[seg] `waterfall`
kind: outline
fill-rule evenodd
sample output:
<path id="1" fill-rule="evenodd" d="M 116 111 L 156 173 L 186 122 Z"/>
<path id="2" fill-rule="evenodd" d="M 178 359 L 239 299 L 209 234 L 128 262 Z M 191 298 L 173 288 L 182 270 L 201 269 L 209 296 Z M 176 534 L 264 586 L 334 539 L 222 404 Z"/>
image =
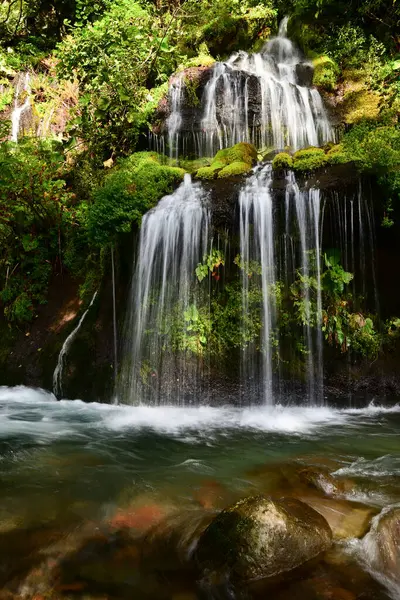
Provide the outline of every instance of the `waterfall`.
<path id="1" fill-rule="evenodd" d="M 270 186 L 272 178 L 272 168 L 270 164 L 262 168 L 257 168 L 254 174 L 248 179 L 239 196 L 240 216 L 240 245 L 241 251 L 243 290 L 242 294 L 243 302 L 243 322 L 245 324 L 249 309 L 249 274 L 251 261 L 258 261 L 260 265 L 262 298 L 262 347 L 263 359 L 260 373 L 254 373 L 254 364 L 249 352 L 254 353 L 254 344 L 249 348 L 245 344 L 242 363 L 245 382 L 250 387 L 253 396 L 260 382 L 262 388 L 261 394 L 267 404 L 273 404 L 272 371 L 272 336 L 275 323 L 275 312 L 274 285 L 276 281 L 276 264 L 274 250 L 274 231 L 272 197 Z"/>
<path id="2" fill-rule="evenodd" d="M 11 116 L 12 128 L 11 136 L 11 140 L 18 143 L 18 139 L 20 130 L 21 118 L 24 112 L 26 112 L 30 107 L 30 100 L 29 96 L 30 88 L 30 74 L 27 72 L 23 77 L 19 77 L 18 80 L 15 93 L 14 108 Z M 25 100 L 23 104 L 19 104 L 20 97 L 22 92 L 26 92 L 26 96 Z"/>
<path id="3" fill-rule="evenodd" d="M 53 376 L 53 392 L 56 397 L 60 397 L 63 393 L 62 383 L 63 377 L 63 371 L 65 364 L 65 359 L 72 344 L 80 328 L 86 317 L 96 298 L 98 292 L 97 290 L 94 294 L 88 307 L 82 315 L 77 325 L 74 329 L 65 340 L 60 352 L 58 359 L 57 365 L 54 371 Z"/>
<path id="4" fill-rule="evenodd" d="M 322 345 L 322 333 L 321 329 L 322 321 L 321 272 L 320 225 L 320 190 L 313 188 L 300 191 L 293 172 L 289 172 L 287 179 L 286 211 L 286 224 L 290 223 L 290 212 L 294 213 L 295 218 L 292 222 L 292 232 L 287 224 L 288 235 L 293 239 L 298 238 L 299 253 L 298 262 L 293 264 L 299 270 L 303 303 L 303 322 L 305 351 L 307 365 L 306 374 L 308 393 L 308 401 L 312 404 L 321 404 L 323 397 L 323 368 Z"/>
<path id="5" fill-rule="evenodd" d="M 184 74 L 180 74 L 173 78 L 173 79 L 169 89 L 169 99 L 171 110 L 170 114 L 167 120 L 168 136 L 168 142 L 170 158 L 178 158 L 179 148 L 179 133 L 182 122 L 182 104 L 183 98 L 184 78 Z"/>
<path id="6" fill-rule="evenodd" d="M 131 308 L 126 328 L 125 362 L 122 368 L 120 391 L 118 397 L 131 404 L 143 401 L 154 404 L 165 403 L 177 404 L 184 401 L 182 397 L 195 380 L 198 364 L 185 350 L 186 334 L 195 326 L 197 315 L 196 310 L 196 293 L 197 285 L 195 270 L 207 250 L 209 216 L 205 192 L 200 184 L 192 182 L 189 175 L 185 175 L 184 183 L 171 195 L 164 197 L 156 207 L 143 216 L 136 269 L 133 279 L 130 304 Z M 175 338 L 181 336 L 181 346 L 173 349 L 171 339 L 177 327 L 180 333 L 176 333 Z"/>
<path id="7" fill-rule="evenodd" d="M 265 151 L 282 150 L 287 146 L 294 150 L 309 146 L 317 146 L 336 139 L 335 133 L 331 125 L 318 90 L 312 87 L 313 65 L 302 57 L 296 47 L 287 37 L 287 18 L 280 25 L 278 36 L 267 42 L 260 53 L 250 54 L 243 51 L 236 52 L 225 62 L 217 62 L 212 68 L 211 77 L 203 89 L 200 109 L 202 113 L 198 127 L 198 117 L 183 118 L 182 107 L 184 99 L 184 75 L 180 74 L 172 79 L 169 91 L 170 115 L 166 121 L 170 156 L 175 158 L 186 149 L 182 147 L 183 140 L 187 144 L 190 137 L 192 146 L 200 156 L 213 156 L 219 149 L 246 141 Z"/>
<path id="8" fill-rule="evenodd" d="M 272 186 L 272 169 L 269 163 L 263 167 L 258 167 L 242 188 L 239 196 L 240 216 L 240 240 L 243 292 L 242 291 L 243 325 L 246 330 L 246 321 L 249 310 L 249 271 L 259 268 L 262 303 L 261 317 L 262 321 L 261 364 L 257 362 L 255 345 L 244 342 L 242 361 L 242 376 L 248 395 L 261 399 L 268 404 L 275 403 L 279 382 L 279 363 L 280 345 L 276 320 L 277 314 L 276 298 L 281 293 L 277 286 L 277 275 L 279 271 L 286 291 L 296 278 L 298 272 L 300 277 L 303 312 L 304 350 L 306 361 L 307 400 L 311 405 L 323 403 L 322 307 L 321 286 L 320 190 L 313 188 L 300 191 L 293 172 L 287 174 L 284 209 L 285 230 L 282 257 L 278 242 L 280 233 L 277 229 L 275 213 L 278 208 Z"/>

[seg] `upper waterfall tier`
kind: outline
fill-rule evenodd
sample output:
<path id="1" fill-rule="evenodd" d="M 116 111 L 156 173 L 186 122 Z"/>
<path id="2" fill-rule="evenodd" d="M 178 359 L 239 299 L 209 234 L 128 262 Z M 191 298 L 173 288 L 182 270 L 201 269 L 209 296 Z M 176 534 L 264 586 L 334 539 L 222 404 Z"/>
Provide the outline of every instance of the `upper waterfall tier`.
<path id="1" fill-rule="evenodd" d="M 318 90 L 312 87 L 313 67 L 311 63 L 303 59 L 298 50 L 286 36 L 286 20 L 279 29 L 279 35 L 268 42 L 260 53 L 251 54 L 241 51 L 235 53 L 225 62 L 217 62 L 212 68 L 194 68 L 183 71 L 171 79 L 164 127 L 170 156 L 190 154 L 201 156 L 212 156 L 220 149 L 242 141 L 248 141 L 263 149 L 279 150 L 289 145 L 293 150 L 312 145 L 317 146 L 334 140 L 335 136 Z"/>

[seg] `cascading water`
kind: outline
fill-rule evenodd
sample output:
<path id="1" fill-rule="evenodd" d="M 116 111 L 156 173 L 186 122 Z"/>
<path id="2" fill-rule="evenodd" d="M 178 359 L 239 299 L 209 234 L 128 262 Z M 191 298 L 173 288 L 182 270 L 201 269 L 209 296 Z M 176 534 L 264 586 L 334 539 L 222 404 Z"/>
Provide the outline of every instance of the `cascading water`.
<path id="1" fill-rule="evenodd" d="M 85 319 L 97 296 L 98 292 L 97 290 L 94 294 L 88 307 L 82 315 L 77 325 L 74 329 L 65 340 L 60 352 L 58 359 L 57 365 L 54 371 L 53 376 L 53 392 L 56 397 L 60 397 L 63 393 L 63 389 L 62 385 L 63 379 L 63 372 L 65 364 L 65 360 L 69 350 L 75 338 Z"/>
<path id="2" fill-rule="evenodd" d="M 199 120 L 184 116 L 185 78 L 183 72 L 172 79 L 169 91 L 169 101 L 170 113 L 166 123 L 170 156 L 176 158 L 185 151 L 190 144 L 200 156 L 213 156 L 217 150 L 245 141 L 250 142 L 264 150 L 284 149 L 288 145 L 293 151 L 311 145 L 316 146 L 335 140 L 335 132 L 331 126 L 318 89 L 312 87 L 313 65 L 301 57 L 300 53 L 286 35 L 287 23 L 286 18 L 280 25 L 278 36 L 268 42 L 260 53 L 250 55 L 242 51 L 235 53 L 225 62 L 218 62 L 212 67 L 211 77 L 205 86 L 199 104 L 202 115 Z"/>
<path id="3" fill-rule="evenodd" d="M 276 265 L 274 249 L 274 230 L 272 196 L 270 189 L 272 177 L 272 168 L 270 164 L 265 167 L 258 169 L 247 181 L 240 193 L 239 199 L 240 213 L 240 242 L 243 279 L 243 325 L 245 329 L 249 306 L 249 278 L 251 261 L 258 261 L 260 265 L 262 300 L 262 349 L 263 359 L 261 368 L 254 371 L 254 344 L 245 344 L 242 361 L 243 379 L 250 388 L 252 396 L 261 394 L 267 404 L 273 404 L 272 367 L 272 338 L 275 321 L 275 292 L 274 287 L 276 280 Z M 244 340 L 246 335 L 244 330 Z"/>
<path id="4" fill-rule="evenodd" d="M 272 166 L 268 164 L 262 168 L 258 167 L 241 190 L 239 198 L 240 210 L 240 241 L 243 288 L 243 307 L 244 347 L 242 359 L 243 380 L 252 397 L 257 397 L 268 404 L 273 404 L 279 391 L 279 370 L 274 362 L 279 362 L 280 344 L 276 321 L 276 300 L 282 291 L 277 283 L 279 273 L 281 283 L 288 289 L 299 272 L 301 287 L 299 292 L 303 300 L 304 314 L 304 350 L 306 357 L 307 398 L 310 404 L 321 404 L 323 400 L 322 334 L 321 330 L 322 316 L 320 243 L 320 190 L 312 188 L 301 192 L 292 171 L 287 176 L 284 211 L 285 231 L 282 258 L 278 244 L 279 234 L 275 215 L 277 204 L 272 187 Z M 250 277 L 258 268 L 262 301 L 262 315 L 261 365 L 257 361 L 257 352 L 253 344 L 246 344 L 246 322 L 249 309 Z"/>
<path id="5" fill-rule="evenodd" d="M 14 108 L 11 117 L 12 128 L 11 133 L 11 141 L 18 142 L 22 115 L 30 108 L 30 100 L 29 96 L 30 86 L 30 74 L 27 72 L 24 76 L 19 78 L 17 84 L 15 92 Z M 20 105 L 20 97 L 24 92 L 26 96 L 24 102 Z"/>
<path id="6" fill-rule="evenodd" d="M 167 120 L 168 136 L 168 142 L 170 158 L 178 158 L 179 150 L 179 133 L 182 122 L 182 115 L 181 115 L 183 96 L 184 79 L 183 74 L 178 74 L 173 80 L 170 86 L 169 93 L 171 112 Z"/>
<path id="7" fill-rule="evenodd" d="M 131 301 L 132 312 L 126 325 L 127 341 L 118 397 L 131 404 L 143 401 L 154 404 L 183 402 L 188 386 L 193 386 L 199 365 L 189 357 L 183 344 L 178 348 L 171 348 L 172 329 L 181 327 L 190 329 L 196 322 L 196 288 L 195 269 L 207 250 L 209 215 L 205 192 L 200 184 L 192 182 L 189 175 L 185 175 L 185 180 L 173 194 L 162 199 L 157 206 L 144 216 L 141 229 L 136 270 L 132 284 Z"/>
<path id="8" fill-rule="evenodd" d="M 283 274 L 287 286 L 293 281 L 296 269 L 299 271 L 300 277 L 303 314 L 304 343 L 307 362 L 307 371 L 306 375 L 308 391 L 308 401 L 313 404 L 321 404 L 323 397 L 322 333 L 321 329 L 322 321 L 320 228 L 320 189 L 311 188 L 301 191 L 292 172 L 287 177 L 286 197 L 285 208 L 286 212 L 285 219 L 286 226 L 285 239 L 285 257 L 292 253 L 290 261 L 294 268 L 292 272 L 286 270 Z M 295 242 L 297 238 L 297 248 Z"/>
<path id="9" fill-rule="evenodd" d="M 213 76 L 204 91 L 204 115 L 202 123 L 204 134 L 204 153 L 210 157 L 219 149 L 243 141 L 250 142 L 261 148 L 282 149 L 289 145 L 293 150 L 312 145 L 320 145 L 335 138 L 318 90 L 308 87 L 313 65 L 302 61 L 300 55 L 290 40 L 286 36 L 283 25 L 277 37 L 268 42 L 261 53 L 250 55 L 244 52 L 235 53 L 226 63 L 219 63 L 214 67 Z"/>

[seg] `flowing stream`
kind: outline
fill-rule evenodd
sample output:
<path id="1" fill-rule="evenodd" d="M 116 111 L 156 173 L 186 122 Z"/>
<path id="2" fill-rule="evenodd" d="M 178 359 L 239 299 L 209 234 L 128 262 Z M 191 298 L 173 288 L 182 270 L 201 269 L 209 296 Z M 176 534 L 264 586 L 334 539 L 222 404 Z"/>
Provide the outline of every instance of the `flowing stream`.
<path id="1" fill-rule="evenodd" d="M 398 433 L 400 425 L 400 406 L 385 408 L 375 405 L 360 409 L 347 409 L 268 406 L 239 409 L 232 407 L 213 408 L 209 407 L 190 408 L 168 405 L 161 407 L 142 406 L 134 407 L 56 400 L 52 394 L 39 390 L 2 387 L 0 391 L 0 474 L 2 485 L 0 512 L 0 550 L 2 554 L 1 585 L 5 585 L 7 574 L 24 561 L 25 568 L 12 583 L 22 597 L 32 598 L 52 585 L 53 570 L 64 572 L 65 582 L 79 595 L 79 581 L 86 581 L 85 598 L 103 597 L 111 587 L 118 598 L 146 597 L 153 600 L 179 593 L 199 597 L 196 581 L 185 576 L 172 580 L 168 577 L 159 582 L 151 570 L 148 576 L 159 583 L 154 589 L 148 587 L 145 556 L 138 571 L 132 560 L 133 553 L 123 554 L 124 537 L 119 538 L 114 529 L 129 522 L 132 545 L 137 534 L 150 525 L 148 519 L 155 512 L 173 507 L 194 517 L 211 506 L 217 510 L 244 496 L 279 491 L 279 468 L 286 466 L 286 475 L 296 487 L 295 470 L 329 464 L 336 482 L 348 485 L 343 497 L 351 507 L 356 500 L 372 507 L 377 515 L 382 508 L 400 501 L 400 456 L 398 452 Z M 363 573 L 368 555 L 360 540 L 353 539 L 337 546 L 346 581 L 360 597 L 381 600 L 398 597 L 384 586 L 376 589 Z M 76 576 L 72 556 L 76 556 L 81 574 Z M 138 579 L 127 576 L 132 570 L 144 574 Z M 354 557 L 349 577 L 346 565 Z M 309 600 L 299 589 L 298 599 Z M 277 590 L 274 599 L 286 598 Z M 109 546 L 101 546 L 108 539 Z"/>

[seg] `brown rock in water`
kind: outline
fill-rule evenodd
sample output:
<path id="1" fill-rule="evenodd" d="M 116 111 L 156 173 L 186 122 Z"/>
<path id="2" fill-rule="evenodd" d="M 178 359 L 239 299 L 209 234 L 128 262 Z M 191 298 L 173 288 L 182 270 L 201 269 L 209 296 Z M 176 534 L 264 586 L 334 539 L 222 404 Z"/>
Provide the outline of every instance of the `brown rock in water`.
<path id="1" fill-rule="evenodd" d="M 306 503 L 323 516 L 328 523 L 332 531 L 334 539 L 362 538 L 370 528 L 371 519 L 377 514 L 377 509 L 358 503 L 339 499 L 325 498 L 320 498 L 316 496 L 304 496 L 300 499 Z"/>
<path id="2" fill-rule="evenodd" d="M 330 547 L 332 535 L 329 525 L 323 517 L 307 505 L 293 498 L 284 498 L 277 500 L 261 496 L 247 498 L 224 510 L 212 521 L 200 538 L 195 555 L 198 564 L 203 571 L 216 573 L 222 577 L 228 577 L 234 581 L 244 582 L 262 578 L 271 578 L 293 570 L 316 557 Z"/>
<path id="3" fill-rule="evenodd" d="M 369 562 L 373 569 L 381 572 L 393 581 L 400 582 L 400 507 L 385 508 L 373 521 L 372 526 L 370 531 L 363 540 L 363 546 Z"/>

